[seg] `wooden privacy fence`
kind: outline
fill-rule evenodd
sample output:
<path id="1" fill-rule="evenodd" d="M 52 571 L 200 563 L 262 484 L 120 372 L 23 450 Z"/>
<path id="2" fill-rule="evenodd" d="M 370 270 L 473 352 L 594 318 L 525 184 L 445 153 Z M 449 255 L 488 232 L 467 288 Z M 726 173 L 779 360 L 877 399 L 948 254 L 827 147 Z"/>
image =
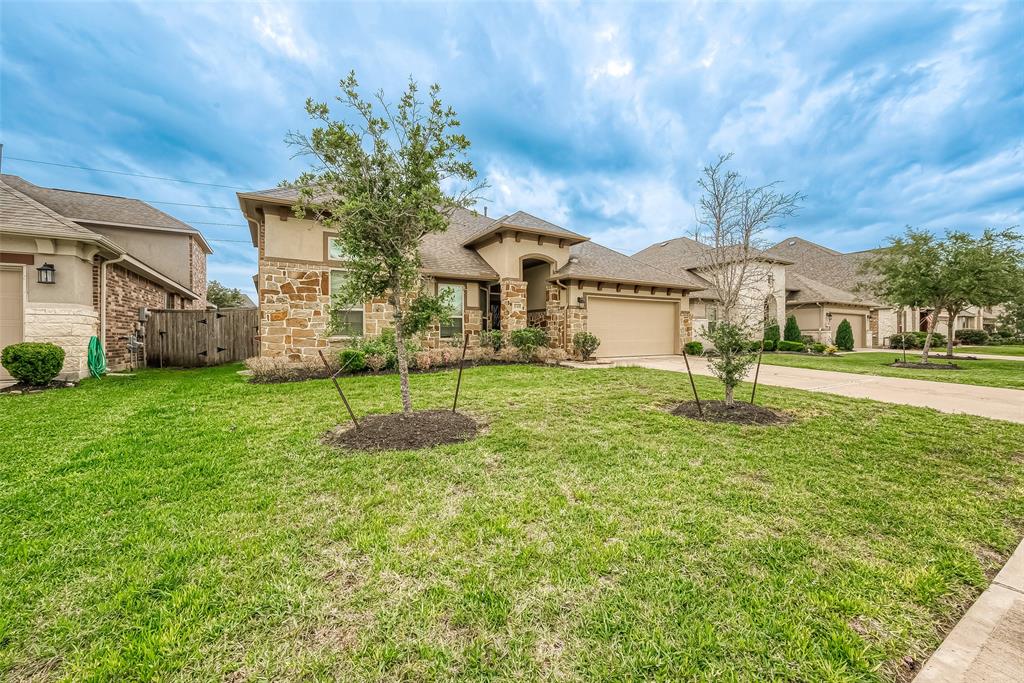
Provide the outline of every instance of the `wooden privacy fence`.
<path id="1" fill-rule="evenodd" d="M 145 326 L 146 334 L 145 338 L 147 365 L 159 367 L 188 367 L 211 366 L 245 359 L 257 355 L 258 309 L 187 310 L 165 309 L 151 311 Z"/>

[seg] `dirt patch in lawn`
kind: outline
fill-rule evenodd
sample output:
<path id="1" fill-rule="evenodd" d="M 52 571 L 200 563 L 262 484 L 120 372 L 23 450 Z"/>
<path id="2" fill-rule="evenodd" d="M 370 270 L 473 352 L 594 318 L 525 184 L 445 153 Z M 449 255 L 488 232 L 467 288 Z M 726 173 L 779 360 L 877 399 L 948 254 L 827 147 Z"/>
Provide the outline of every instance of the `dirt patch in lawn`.
<path id="1" fill-rule="evenodd" d="M 669 406 L 668 410 L 671 414 L 682 417 L 713 422 L 721 422 L 737 424 L 765 426 L 786 424 L 793 421 L 792 416 L 763 406 L 744 402 L 737 402 L 730 406 L 726 405 L 724 401 L 701 401 L 702 417 L 695 402 L 690 401 Z"/>
<path id="2" fill-rule="evenodd" d="M 913 369 L 951 370 L 959 370 L 964 369 L 954 363 L 910 362 L 897 361 L 890 364 L 890 367 Z"/>
<path id="3" fill-rule="evenodd" d="M 349 423 L 338 426 L 324 434 L 322 442 L 328 445 L 350 450 L 373 451 L 419 449 L 469 440 L 479 432 L 480 427 L 476 421 L 467 415 L 446 410 L 413 411 L 409 416 L 401 413 L 368 416 L 361 419 L 357 430 Z"/>
<path id="4" fill-rule="evenodd" d="M 38 393 L 51 390 L 68 388 L 72 388 L 78 386 L 78 382 L 56 380 L 44 385 L 33 385 L 18 383 L 0 389 L 0 394 L 19 394 Z"/>

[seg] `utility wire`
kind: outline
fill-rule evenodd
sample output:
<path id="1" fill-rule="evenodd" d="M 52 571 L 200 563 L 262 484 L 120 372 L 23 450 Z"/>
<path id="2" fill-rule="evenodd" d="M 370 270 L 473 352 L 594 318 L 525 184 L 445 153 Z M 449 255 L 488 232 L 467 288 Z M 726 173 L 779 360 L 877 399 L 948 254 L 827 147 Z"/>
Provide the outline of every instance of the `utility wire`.
<path id="1" fill-rule="evenodd" d="M 207 241 L 215 242 L 236 243 L 251 244 L 251 240 L 242 240 L 220 239 L 208 239 Z"/>
<path id="2" fill-rule="evenodd" d="M 150 200 L 138 200 L 151 204 L 158 204 L 190 207 L 214 209 L 221 209 L 226 210 L 241 211 L 240 207 L 213 206 L 187 203 L 160 201 Z"/>
<path id="3" fill-rule="evenodd" d="M 248 228 L 248 225 L 243 225 L 231 223 L 218 222 L 200 221 L 195 221 L 191 220 L 179 219 L 186 223 L 203 225 L 222 226 L 244 228 Z"/>
<path id="4" fill-rule="evenodd" d="M 22 158 L 7 155 L 6 159 L 31 163 L 53 166 L 98 172 L 156 180 L 189 184 L 229 189 L 242 190 L 249 190 L 249 188 L 181 179 L 110 170 L 67 164 Z"/>

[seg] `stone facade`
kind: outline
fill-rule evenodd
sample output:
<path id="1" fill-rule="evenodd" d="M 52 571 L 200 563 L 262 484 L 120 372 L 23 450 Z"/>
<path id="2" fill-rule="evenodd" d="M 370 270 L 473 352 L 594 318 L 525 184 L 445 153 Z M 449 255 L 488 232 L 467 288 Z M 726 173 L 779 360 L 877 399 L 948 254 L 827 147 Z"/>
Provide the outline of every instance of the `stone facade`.
<path id="1" fill-rule="evenodd" d="M 139 308 L 144 307 L 155 309 L 164 308 L 167 300 L 167 292 L 160 286 L 114 263 L 106 268 L 106 333 L 103 342 L 108 367 L 112 370 L 123 369 L 130 366 L 133 359 L 129 347 L 129 340 L 142 326 L 139 320 Z M 144 354 L 139 353 L 135 359 L 144 365 Z"/>
<path id="2" fill-rule="evenodd" d="M 199 299 L 186 302 L 186 307 L 197 309 L 205 309 L 207 305 L 206 295 L 207 289 L 207 255 L 195 237 L 189 237 L 189 255 L 190 277 L 189 289 L 197 294 Z"/>
<path id="3" fill-rule="evenodd" d="M 266 357 L 285 357 L 291 361 L 314 360 L 318 350 L 329 347 L 328 338 L 330 295 L 329 271 L 301 263 L 263 259 L 259 265 L 258 282 L 260 321 L 260 355 Z"/>
<path id="4" fill-rule="evenodd" d="M 683 306 L 680 306 L 679 317 L 679 333 L 680 345 L 694 340 L 693 323 L 693 318 L 690 310 L 685 310 Z"/>
<path id="5" fill-rule="evenodd" d="M 63 348 L 65 352 L 65 360 L 60 376 L 64 379 L 80 379 L 88 376 L 87 358 L 90 339 L 98 334 L 99 317 L 95 308 L 87 305 L 50 303 L 26 305 L 24 314 L 25 342 L 47 342 L 55 344 Z"/>
<path id="6" fill-rule="evenodd" d="M 545 287 L 546 316 L 545 324 L 549 335 L 549 346 L 566 349 L 572 342 L 564 338 L 564 311 L 561 301 L 561 290 L 559 286 L 549 282 Z"/>
<path id="7" fill-rule="evenodd" d="M 527 327 L 528 323 L 527 312 L 527 283 L 522 280 L 511 278 L 504 278 L 500 282 L 501 329 L 505 332 L 509 332 Z"/>

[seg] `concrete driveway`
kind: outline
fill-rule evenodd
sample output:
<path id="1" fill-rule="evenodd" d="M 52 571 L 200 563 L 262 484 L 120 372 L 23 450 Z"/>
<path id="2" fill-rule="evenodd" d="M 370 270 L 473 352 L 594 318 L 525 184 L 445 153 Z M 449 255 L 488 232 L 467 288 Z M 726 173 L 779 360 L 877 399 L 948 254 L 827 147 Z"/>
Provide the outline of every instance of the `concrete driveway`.
<path id="1" fill-rule="evenodd" d="M 759 383 L 770 385 L 913 406 L 932 408 L 941 412 L 968 414 L 1020 423 L 1024 423 L 1024 391 L 1020 390 L 867 375 L 781 366 L 761 365 Z M 686 372 L 683 356 L 651 356 L 608 359 L 618 366 L 636 366 L 678 372 Z M 690 358 L 690 365 L 695 374 L 712 375 L 705 359 Z"/>

